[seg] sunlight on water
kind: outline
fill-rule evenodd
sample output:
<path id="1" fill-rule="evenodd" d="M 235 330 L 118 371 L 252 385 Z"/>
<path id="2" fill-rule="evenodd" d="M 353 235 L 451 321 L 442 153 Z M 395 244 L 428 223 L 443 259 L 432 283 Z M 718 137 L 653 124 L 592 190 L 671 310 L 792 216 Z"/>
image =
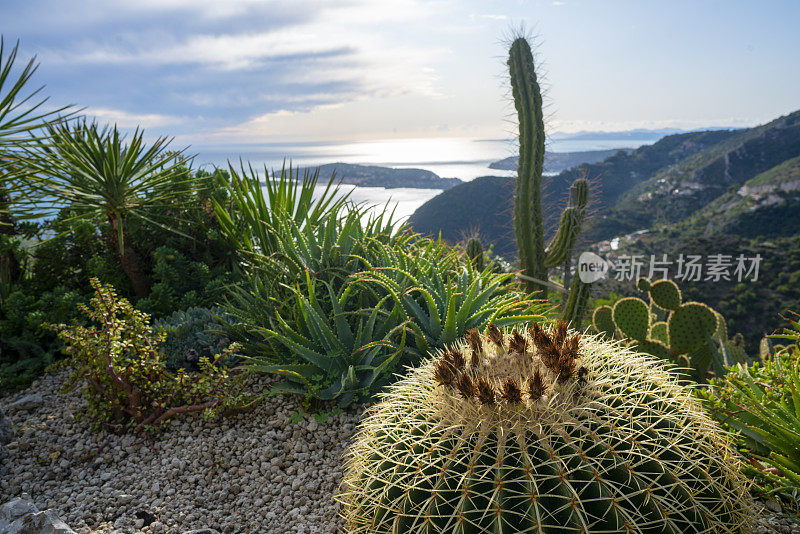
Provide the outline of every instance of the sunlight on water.
<path id="1" fill-rule="evenodd" d="M 455 177 L 467 182 L 481 176 L 514 176 L 516 172 L 490 169 L 488 164 L 516 154 L 516 143 L 510 140 L 484 140 L 461 138 L 433 138 L 429 139 L 402 139 L 348 143 L 282 143 L 200 148 L 194 161 L 194 167 L 216 166 L 226 168 L 229 160 L 237 166 L 240 158 L 261 172 L 265 168 L 279 171 L 284 164 L 305 168 L 336 162 L 402 168 L 422 168 L 445 178 Z M 342 186 L 352 189 L 351 200 L 382 206 L 389 202 L 390 209 L 395 208 L 397 217 L 405 219 L 429 199 L 439 194 L 441 190 L 407 188 L 389 189 L 370 187 Z M 548 151 L 561 152 L 631 147 L 642 143 L 632 143 L 630 139 L 576 140 L 553 139 L 548 144 Z M 329 177 L 320 176 L 322 182 Z"/>

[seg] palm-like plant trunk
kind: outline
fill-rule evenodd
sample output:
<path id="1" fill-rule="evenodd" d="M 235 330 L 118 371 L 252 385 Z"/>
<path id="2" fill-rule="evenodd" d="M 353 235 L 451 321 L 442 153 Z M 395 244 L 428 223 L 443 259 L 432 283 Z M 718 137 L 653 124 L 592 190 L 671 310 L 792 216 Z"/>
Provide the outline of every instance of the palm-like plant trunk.
<path id="1" fill-rule="evenodd" d="M 109 221 L 111 226 L 115 244 L 119 255 L 123 270 L 130 281 L 135 294 L 139 298 L 146 297 L 150 292 L 150 282 L 142 266 L 141 258 L 133 246 L 127 231 L 124 217 L 109 215 Z"/>
<path id="2" fill-rule="evenodd" d="M 9 285 L 19 280 L 22 273 L 21 263 L 14 250 L 10 249 L 4 251 L 0 251 L 0 273 L 1 281 L 3 286 Z M 15 217 L 7 210 L 10 206 L 10 200 L 7 193 L 1 185 L 0 187 L 0 234 L 11 236 L 15 236 L 17 232 Z"/>

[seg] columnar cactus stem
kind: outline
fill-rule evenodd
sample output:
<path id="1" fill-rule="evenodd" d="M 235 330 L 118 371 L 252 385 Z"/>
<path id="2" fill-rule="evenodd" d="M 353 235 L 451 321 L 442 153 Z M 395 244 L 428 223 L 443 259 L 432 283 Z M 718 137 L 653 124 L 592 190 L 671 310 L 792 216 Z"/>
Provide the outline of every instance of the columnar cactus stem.
<path id="1" fill-rule="evenodd" d="M 542 260 L 544 256 L 544 241 L 543 218 L 541 207 L 541 184 L 545 146 L 545 140 L 541 93 L 534 68 L 532 53 L 527 41 L 521 37 L 514 40 L 510 50 L 508 62 L 513 96 L 519 120 L 519 159 L 514 211 L 514 222 L 522 270 L 528 277 L 546 281 L 547 273 Z M 546 296 L 547 287 L 530 280 L 525 280 L 526 290 L 530 292 L 541 289 Z"/>
<path id="2" fill-rule="evenodd" d="M 540 291 L 543 297 L 547 297 L 548 270 L 563 263 L 570 258 L 572 250 L 582 226 L 588 199 L 588 185 L 585 179 L 577 179 L 571 187 L 570 204 L 562 214 L 558 230 L 549 245 L 545 248 L 541 188 L 545 141 L 541 93 L 535 70 L 530 46 L 525 38 L 514 39 L 510 49 L 508 64 L 513 95 L 519 123 L 519 159 L 514 211 L 514 224 L 521 266 L 527 292 Z"/>

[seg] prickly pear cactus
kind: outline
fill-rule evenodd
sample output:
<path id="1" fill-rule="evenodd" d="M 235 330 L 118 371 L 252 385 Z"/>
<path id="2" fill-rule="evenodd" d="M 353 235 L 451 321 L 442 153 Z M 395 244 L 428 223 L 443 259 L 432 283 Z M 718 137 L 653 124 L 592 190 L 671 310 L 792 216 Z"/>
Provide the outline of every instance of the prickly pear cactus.
<path id="1" fill-rule="evenodd" d="M 598 307 L 593 314 L 593 323 L 596 330 L 608 339 L 613 339 L 618 331 L 626 338 L 630 347 L 637 351 L 672 360 L 683 366 L 694 369 L 696 379 L 703 380 L 710 367 L 718 374 L 725 374 L 724 366 L 744 361 L 746 355 L 740 345 L 728 340 L 727 328 L 723 316 L 706 305 L 698 302 L 682 303 L 682 296 L 677 284 L 669 280 L 659 280 L 652 282 L 645 278 L 637 280 L 637 288 L 650 296 L 650 306 L 644 300 L 634 297 L 620 299 L 613 307 L 607 306 Z"/>
<path id="2" fill-rule="evenodd" d="M 480 239 L 476 237 L 471 237 L 466 244 L 466 252 L 467 256 L 478 271 L 483 271 L 485 266 L 484 261 L 483 248 Z"/>
<path id="3" fill-rule="evenodd" d="M 751 516 L 746 484 L 739 472 L 737 461 L 724 435 L 662 363 L 647 355 L 633 352 L 595 336 L 581 337 L 562 323 L 552 329 L 533 324 L 529 330 L 504 332 L 490 325 L 486 336 L 475 332 L 399 380 L 368 413 L 349 452 L 339 498 L 349 534 L 458 533 L 743 533 Z"/>

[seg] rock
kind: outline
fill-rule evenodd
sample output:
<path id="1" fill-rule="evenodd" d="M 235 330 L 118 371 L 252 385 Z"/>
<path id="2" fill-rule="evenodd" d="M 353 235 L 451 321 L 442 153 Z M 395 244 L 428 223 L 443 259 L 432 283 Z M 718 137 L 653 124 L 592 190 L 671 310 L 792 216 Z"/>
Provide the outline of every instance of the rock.
<path id="1" fill-rule="evenodd" d="M 196 529 L 184 532 L 183 534 L 221 534 L 216 530 L 211 528 L 203 527 L 205 528 Z"/>
<path id="2" fill-rule="evenodd" d="M 780 504 L 773 500 L 767 500 L 765 503 L 766 507 L 770 510 L 776 513 L 781 513 L 782 509 Z"/>
<path id="3" fill-rule="evenodd" d="M 18 411 L 31 411 L 40 407 L 43 402 L 43 396 L 39 393 L 33 393 L 21 397 L 6 406 L 6 410 L 10 413 Z"/>
<path id="4" fill-rule="evenodd" d="M 39 511 L 33 502 L 27 494 L 23 494 L 20 498 L 15 499 L 0 506 L 0 532 L 7 534 L 76 534 L 67 524 L 60 520 L 57 514 L 51 510 Z"/>
<path id="5" fill-rule="evenodd" d="M 8 418 L 0 407 L 0 444 L 5 444 L 12 440 L 14 436 L 14 431 L 12 422 Z"/>

